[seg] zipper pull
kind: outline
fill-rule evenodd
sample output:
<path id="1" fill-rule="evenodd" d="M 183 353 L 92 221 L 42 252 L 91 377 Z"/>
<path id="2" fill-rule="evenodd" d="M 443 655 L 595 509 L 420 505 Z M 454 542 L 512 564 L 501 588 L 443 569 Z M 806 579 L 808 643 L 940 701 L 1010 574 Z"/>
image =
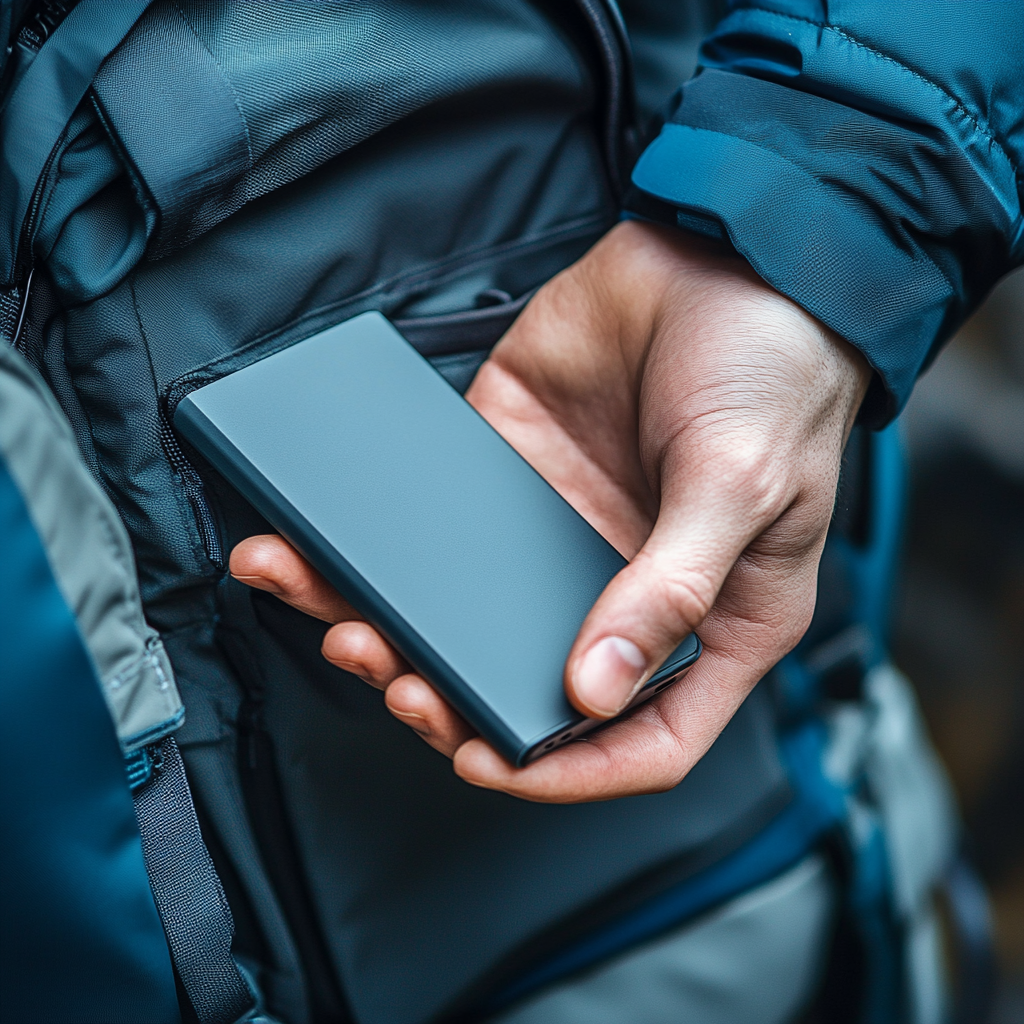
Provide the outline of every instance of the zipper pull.
<path id="1" fill-rule="evenodd" d="M 138 749 L 124 756 L 125 767 L 129 788 L 133 793 L 150 781 L 153 777 L 163 766 L 163 755 L 158 742 Z"/>
<path id="2" fill-rule="evenodd" d="M 31 268 L 23 286 L 16 285 L 0 288 L 0 336 L 13 347 L 24 353 L 24 349 L 19 343 L 26 317 L 32 278 Z"/>
<path id="3" fill-rule="evenodd" d="M 20 343 L 22 332 L 26 319 L 34 271 L 34 266 L 29 269 L 21 294 L 20 306 L 17 321 L 11 339 L 11 345 L 24 356 L 26 347 Z"/>
<path id="4" fill-rule="evenodd" d="M 30 9 L 23 21 L 16 41 L 30 51 L 37 52 L 56 29 L 75 5 L 76 0 L 38 0 L 34 7 Z"/>

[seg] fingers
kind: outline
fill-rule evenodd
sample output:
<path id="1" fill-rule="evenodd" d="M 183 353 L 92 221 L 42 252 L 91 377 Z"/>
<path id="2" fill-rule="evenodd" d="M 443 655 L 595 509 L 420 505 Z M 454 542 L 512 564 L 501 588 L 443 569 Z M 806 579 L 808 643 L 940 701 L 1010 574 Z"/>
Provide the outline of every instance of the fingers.
<path id="1" fill-rule="evenodd" d="M 720 725 L 697 730 L 695 721 L 681 715 L 674 728 L 665 720 L 664 709 L 688 683 L 686 679 L 629 716 L 547 755 L 523 769 L 514 768 L 479 737 L 466 742 L 454 754 L 454 771 L 468 783 L 532 801 L 552 803 L 575 803 L 662 792 L 675 786 L 703 754 L 735 708 L 719 712 Z"/>
<path id="2" fill-rule="evenodd" d="M 248 538 L 239 543 L 231 553 L 229 568 L 234 578 L 250 586 L 269 592 L 304 613 L 330 623 L 362 618 L 348 602 L 279 535 L 262 535 Z"/>
<path id="3" fill-rule="evenodd" d="M 475 732 L 422 677 L 412 673 L 407 662 L 367 622 L 347 621 L 338 624 L 328 631 L 323 641 L 322 652 L 330 663 L 385 691 L 385 704 L 397 719 L 411 728 L 429 744 L 449 758 L 459 746 L 474 736 Z"/>
<path id="4" fill-rule="evenodd" d="M 684 502 L 671 513 L 663 513 L 653 533 L 635 559 L 611 581 L 587 617 L 567 661 L 565 680 L 568 698 L 582 713 L 599 718 L 612 718 L 623 709 L 685 636 L 698 628 L 713 607 L 725 579 L 745 547 L 764 525 L 743 510 L 719 506 L 711 517 Z"/>
<path id="5" fill-rule="evenodd" d="M 416 732 L 431 746 L 449 758 L 453 756 L 459 747 L 477 734 L 468 724 L 422 677 L 412 674 L 407 674 L 399 677 L 386 688 L 385 703 L 393 715 Z"/>
<path id="6" fill-rule="evenodd" d="M 774 642 L 775 628 L 762 622 L 760 614 L 746 619 L 715 609 L 702 623 L 703 655 L 685 678 L 630 714 L 520 769 L 514 768 L 479 737 L 468 741 L 454 753 L 454 770 L 466 782 L 528 800 L 549 803 L 576 803 L 663 792 L 677 785 L 709 749 L 762 674 L 747 657 L 737 657 L 736 651 L 764 650 Z"/>
<path id="7" fill-rule="evenodd" d="M 409 665 L 387 641 L 368 623 L 361 621 L 342 621 L 328 631 L 323 640 L 322 652 L 327 661 L 339 668 L 359 677 L 379 689 L 383 689 L 400 675 L 409 672 Z"/>
<path id="8" fill-rule="evenodd" d="M 392 714 L 419 734 L 428 744 L 449 757 L 464 743 L 475 735 L 475 731 L 420 677 L 410 673 L 409 665 L 387 641 L 370 625 L 280 536 L 266 535 L 247 538 L 233 549 L 230 561 L 231 575 L 246 584 L 271 593 L 304 613 L 335 624 L 325 635 L 321 652 L 330 663 L 385 691 L 385 701 Z"/>

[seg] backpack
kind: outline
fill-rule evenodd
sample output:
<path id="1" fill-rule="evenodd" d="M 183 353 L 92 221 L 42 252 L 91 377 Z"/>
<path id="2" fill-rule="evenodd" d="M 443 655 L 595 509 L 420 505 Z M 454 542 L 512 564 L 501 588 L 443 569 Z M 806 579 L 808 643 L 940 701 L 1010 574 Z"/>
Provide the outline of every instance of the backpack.
<path id="1" fill-rule="evenodd" d="M 226 554 L 240 538 L 269 528 L 170 428 L 175 405 L 188 391 L 367 309 L 380 309 L 461 390 L 538 285 L 579 256 L 614 222 L 631 149 L 628 50 L 612 4 L 551 5 L 561 35 L 549 34 L 530 5 L 491 3 L 346 8 L 343 26 L 329 4 L 80 2 L 21 36 L 8 66 L 0 129 L 0 328 L 45 378 L 73 429 L 83 461 L 113 500 L 132 541 L 148 623 L 160 633 L 189 715 L 128 751 L 140 796 L 173 779 L 179 808 L 191 803 L 175 749 L 180 745 L 206 847 L 189 826 L 202 868 L 175 875 L 162 889 L 179 906 L 193 903 L 190 879 L 202 877 L 218 915 L 190 926 L 216 947 L 220 982 L 194 985 L 163 917 L 177 972 L 199 1017 L 244 1012 L 240 964 L 270 1012 L 292 1021 L 476 1020 L 765 881 L 832 836 L 848 878 L 853 921 L 866 953 L 864 1019 L 881 1019 L 907 987 L 898 949 L 912 933 L 951 851 L 952 818 L 943 779 L 915 726 L 907 726 L 890 760 L 917 765 L 915 797 L 929 808 L 912 831 L 897 911 L 884 834 L 901 815 L 859 795 L 884 738 L 867 726 L 898 713 L 915 722 L 906 686 L 884 665 L 884 600 L 899 522 L 897 436 L 857 434 L 822 571 L 831 581 L 805 642 L 754 692 L 699 766 L 673 792 L 601 805 L 539 807 L 463 787 L 364 690 L 318 660 L 323 627 L 226 577 Z M 486 85 L 532 104 L 529 134 L 505 109 L 479 111 Z M 852 707 L 860 725 L 841 771 L 825 769 Z M 563 116 L 559 161 L 539 170 L 551 128 L 533 108 Z M 354 44 L 386 20 L 387 52 Z M 584 56 L 592 78 L 581 86 L 565 38 Z M 484 177 L 503 202 L 482 202 L 471 190 Z M 545 202 L 526 202 L 530 175 L 543 182 Z M 821 699 L 842 705 L 843 714 L 822 717 Z M 429 194 L 443 217 L 409 198 Z M 160 844 L 184 828 L 159 826 Z M 486 46 L 499 25 L 507 46 Z M 226 906 L 239 924 L 232 944 Z M 530 79 L 513 94 L 509 75 Z"/>
<path id="2" fill-rule="evenodd" d="M 3 766 L 5 774 L 4 807 L 10 842 L 4 844 L 3 969 L 0 998 L 6 1020 L 177 1021 L 176 976 L 200 1021 L 234 1022 L 255 1008 L 255 998 L 230 957 L 233 922 L 218 878 L 204 846 L 173 733 L 185 717 L 165 649 L 143 617 L 129 540 L 113 507 L 82 464 L 71 428 L 36 373 L 7 345 L 0 349 L 0 532 L 5 574 L 0 662 L 4 665 Z"/>

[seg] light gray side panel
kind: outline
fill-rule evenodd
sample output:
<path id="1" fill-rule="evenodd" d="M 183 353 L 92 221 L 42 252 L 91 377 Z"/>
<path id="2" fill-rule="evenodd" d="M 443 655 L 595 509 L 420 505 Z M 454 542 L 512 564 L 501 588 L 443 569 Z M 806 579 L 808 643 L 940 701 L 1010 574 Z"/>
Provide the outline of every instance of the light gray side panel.
<path id="1" fill-rule="evenodd" d="M 92 659 L 123 749 L 128 752 L 168 734 L 183 721 L 184 711 L 161 640 L 144 619 L 129 538 L 112 504 L 86 469 L 68 423 L 38 375 L 15 350 L 0 343 L 0 452 L 24 497 L 63 596 L 74 613 L 84 641 Z"/>

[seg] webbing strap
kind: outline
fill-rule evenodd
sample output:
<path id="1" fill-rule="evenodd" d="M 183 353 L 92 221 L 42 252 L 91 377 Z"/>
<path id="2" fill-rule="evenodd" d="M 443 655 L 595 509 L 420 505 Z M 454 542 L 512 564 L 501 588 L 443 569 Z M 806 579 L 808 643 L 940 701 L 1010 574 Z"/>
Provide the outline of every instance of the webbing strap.
<path id="1" fill-rule="evenodd" d="M 175 967 L 201 1024 L 233 1024 L 255 1007 L 254 997 L 232 958 L 230 950 L 234 926 L 225 894 L 201 835 L 181 756 L 173 737 L 165 738 L 157 748 L 157 765 L 150 780 L 133 792 L 147 874 Z"/>
<path id="2" fill-rule="evenodd" d="M 104 60 L 121 42 L 152 0 L 80 0 L 42 47 L 11 94 L 0 116 L 0 286 L 15 286 L 17 249 L 36 186 L 75 109 L 80 103 Z"/>

